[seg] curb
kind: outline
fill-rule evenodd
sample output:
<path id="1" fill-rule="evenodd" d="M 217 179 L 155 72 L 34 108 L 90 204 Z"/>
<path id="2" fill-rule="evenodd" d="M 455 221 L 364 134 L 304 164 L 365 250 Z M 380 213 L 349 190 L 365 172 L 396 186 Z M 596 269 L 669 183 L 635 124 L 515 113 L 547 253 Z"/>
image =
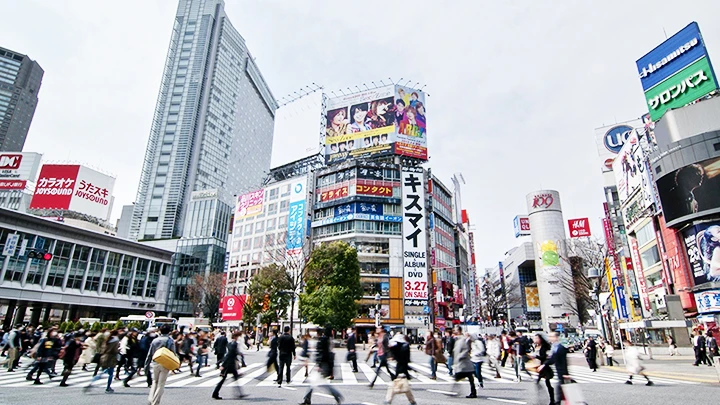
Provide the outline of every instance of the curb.
<path id="1" fill-rule="evenodd" d="M 669 373 L 650 371 L 645 370 L 644 373 L 651 377 L 655 377 L 672 379 L 682 381 L 694 382 L 701 383 L 718 384 L 719 383 L 718 379 L 706 378 L 701 378 L 689 377 L 685 375 L 681 375 Z M 627 370 L 624 368 L 613 366 L 614 367 L 606 366 L 602 368 L 612 371 L 627 374 Z"/>

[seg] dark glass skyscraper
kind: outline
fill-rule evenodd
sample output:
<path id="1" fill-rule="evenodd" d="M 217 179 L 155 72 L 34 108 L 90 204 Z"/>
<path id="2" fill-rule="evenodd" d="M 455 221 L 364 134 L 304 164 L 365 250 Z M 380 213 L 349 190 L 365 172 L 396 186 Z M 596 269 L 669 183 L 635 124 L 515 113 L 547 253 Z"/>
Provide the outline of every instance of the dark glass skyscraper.
<path id="1" fill-rule="evenodd" d="M 8 151 L 17 152 L 22 151 L 38 101 L 38 94 L 44 72 L 37 62 L 22 54 L 0 47 L 0 151 Z"/>

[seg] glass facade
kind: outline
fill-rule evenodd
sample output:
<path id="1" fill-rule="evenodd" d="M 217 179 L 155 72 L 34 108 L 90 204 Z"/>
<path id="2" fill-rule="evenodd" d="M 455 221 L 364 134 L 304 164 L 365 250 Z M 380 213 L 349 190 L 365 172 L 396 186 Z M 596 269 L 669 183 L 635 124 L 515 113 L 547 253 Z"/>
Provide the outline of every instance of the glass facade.
<path id="1" fill-rule="evenodd" d="M 235 30 L 225 14 L 222 0 L 180 0 L 149 140 L 132 220 L 130 235 L 131 239 L 148 240 L 172 238 L 181 236 L 194 237 L 186 234 L 191 217 L 189 208 L 192 191 L 216 189 L 227 195 L 237 195 L 257 187 L 269 170 L 274 126 L 274 114 L 277 104 L 257 68 L 240 34 Z M 232 197 L 222 201 L 233 206 Z"/>
<path id="2" fill-rule="evenodd" d="M 18 152 L 22 151 L 28 131 L 34 115 L 38 100 L 38 94 L 44 72 L 40 66 L 26 56 L 4 48 L 0 48 L 0 151 L 9 151 Z"/>

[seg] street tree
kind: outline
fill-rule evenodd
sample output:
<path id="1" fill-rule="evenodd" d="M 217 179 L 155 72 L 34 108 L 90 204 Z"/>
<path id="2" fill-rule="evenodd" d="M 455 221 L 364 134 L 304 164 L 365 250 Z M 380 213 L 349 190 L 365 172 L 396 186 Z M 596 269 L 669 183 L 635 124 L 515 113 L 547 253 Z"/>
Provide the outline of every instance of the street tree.
<path id="1" fill-rule="evenodd" d="M 288 316 L 291 330 L 293 330 L 295 315 L 295 305 L 304 286 L 304 280 L 307 268 L 310 261 L 309 253 L 310 249 L 309 242 L 309 238 L 304 238 L 302 247 L 295 252 L 289 254 L 284 245 L 275 246 L 269 243 L 266 245 L 265 254 L 272 262 L 284 268 L 287 276 L 289 288 L 284 292 L 288 295 L 290 303 L 290 312 Z"/>
<path id="2" fill-rule="evenodd" d="M 191 283 L 187 287 L 187 293 L 190 301 L 193 306 L 193 313 L 202 313 L 204 317 L 214 320 L 218 317 L 221 298 L 225 286 L 222 273 L 211 273 L 206 275 L 196 275 Z"/>
<path id="3" fill-rule="evenodd" d="M 353 318 L 357 317 L 358 307 L 356 301 L 362 297 L 362 287 L 360 281 L 360 267 L 356 250 L 345 242 L 334 242 L 323 244 L 314 249 L 306 266 L 304 280 L 305 286 L 304 293 L 300 295 L 300 305 L 302 314 L 310 321 L 318 325 L 330 325 L 338 329 L 343 329 L 350 326 Z"/>
<path id="4" fill-rule="evenodd" d="M 248 297 L 243 310 L 243 320 L 246 325 L 250 325 L 254 324 L 258 315 L 260 315 L 260 324 L 269 324 L 277 322 L 286 316 L 288 307 L 290 303 L 290 295 L 286 293 L 290 288 L 290 281 L 285 267 L 274 264 L 270 264 L 259 269 L 258 273 L 252 278 L 247 290 Z"/>
<path id="5" fill-rule="evenodd" d="M 566 244 L 567 257 L 562 258 L 570 264 L 566 276 L 561 279 L 561 286 L 568 291 L 572 291 L 574 295 L 566 294 L 575 298 L 568 306 L 573 314 L 577 315 L 581 324 L 586 324 L 592 319 L 588 310 L 592 310 L 599 314 L 600 308 L 599 294 L 608 290 L 607 277 L 605 266 L 606 260 L 612 260 L 604 241 L 598 238 L 569 240 Z M 590 269 L 598 270 L 596 274 L 589 274 Z"/>

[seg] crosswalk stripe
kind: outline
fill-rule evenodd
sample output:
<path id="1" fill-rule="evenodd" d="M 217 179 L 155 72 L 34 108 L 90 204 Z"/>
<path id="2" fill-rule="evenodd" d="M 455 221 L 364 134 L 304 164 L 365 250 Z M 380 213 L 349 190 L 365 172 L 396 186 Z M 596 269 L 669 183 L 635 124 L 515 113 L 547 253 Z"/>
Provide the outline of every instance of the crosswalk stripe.
<path id="1" fill-rule="evenodd" d="M 211 371 L 203 372 L 201 377 L 188 377 L 183 380 L 180 380 L 176 382 L 169 384 L 166 383 L 166 387 L 180 387 L 185 386 L 197 381 L 201 381 L 210 378 L 212 378 L 219 375 L 221 371 L 213 368 Z"/>
<path id="2" fill-rule="evenodd" d="M 374 378 L 375 380 L 375 369 L 371 368 L 368 364 L 362 363 L 358 365 L 361 372 L 364 374 L 368 381 L 368 384 L 373 381 Z M 387 385 L 387 381 L 386 383 L 379 375 L 375 382 L 376 385 Z"/>
<path id="3" fill-rule="evenodd" d="M 352 370 L 351 364 L 347 363 L 342 363 L 341 366 L 341 374 L 343 383 L 353 384 L 357 384 L 357 379 L 354 374 Z"/>
<path id="4" fill-rule="evenodd" d="M 215 376 L 207 379 L 202 379 L 204 380 L 200 383 L 192 386 L 194 387 L 211 387 L 216 385 L 219 381 L 219 374 Z M 264 363 L 254 363 L 249 365 L 245 368 L 241 368 L 239 371 L 247 376 L 249 371 L 253 369 L 264 365 Z M 260 371 L 259 375 L 263 373 L 265 369 L 262 367 L 254 372 Z M 226 381 L 226 385 L 231 385 L 227 380 Z M 232 379 L 232 376 L 228 376 L 228 378 Z"/>
<path id="5" fill-rule="evenodd" d="M 301 362 L 300 367 L 292 378 L 291 381 L 292 384 L 303 384 L 306 378 L 305 375 L 305 366 Z M 308 373 L 310 372 L 315 365 L 315 363 L 308 363 L 308 367 L 307 369 Z"/>

